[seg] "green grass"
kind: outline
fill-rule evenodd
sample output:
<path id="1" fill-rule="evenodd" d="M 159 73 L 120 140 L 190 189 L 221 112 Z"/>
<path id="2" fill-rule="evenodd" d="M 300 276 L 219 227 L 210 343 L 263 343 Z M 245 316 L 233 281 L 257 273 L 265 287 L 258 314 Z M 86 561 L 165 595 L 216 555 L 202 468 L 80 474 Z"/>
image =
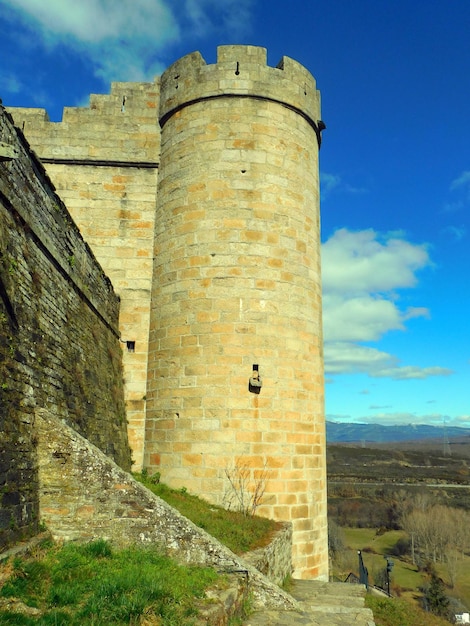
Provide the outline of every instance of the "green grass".
<path id="1" fill-rule="evenodd" d="M 153 549 L 133 549 L 114 551 L 107 542 L 101 540 L 88 544 L 67 544 L 62 547 L 52 546 L 33 559 L 16 558 L 2 568 L 8 568 L 9 577 L 0 589 L 0 597 L 20 599 L 25 605 L 40 609 L 42 616 L 36 617 L 0 610 L 0 623 L 5 625 L 36 626 L 106 626 L 112 624 L 118 626 L 141 624 L 142 615 L 163 626 L 192 625 L 196 620 L 197 609 L 194 604 L 204 596 L 205 590 L 220 578 L 214 570 L 207 568 L 181 566 Z"/>
<path id="2" fill-rule="evenodd" d="M 385 561 L 384 557 L 391 554 L 391 550 L 398 540 L 405 535 L 404 531 L 388 531 L 382 534 L 377 534 L 375 529 L 363 528 L 364 529 L 350 528 L 344 528 L 343 530 L 347 546 L 356 553 L 361 549 L 364 562 L 369 571 L 371 582 L 373 583 L 374 574 L 385 567 Z M 408 561 L 399 559 L 398 557 L 392 556 L 394 564 L 391 576 L 392 586 L 405 590 L 414 590 L 423 584 L 423 574 L 418 571 L 417 567 Z"/>
<path id="3" fill-rule="evenodd" d="M 200 498 L 187 492 L 183 489 L 175 490 L 161 483 L 156 483 L 148 476 L 140 474 L 134 474 L 135 478 L 141 482 L 154 493 L 165 501 L 198 526 L 203 529 L 237 554 L 242 554 L 268 544 L 273 533 L 279 528 L 279 524 L 271 520 L 255 516 L 245 516 L 242 512 L 229 511 L 211 504 Z"/>
<path id="4" fill-rule="evenodd" d="M 379 534 L 375 528 L 342 528 L 348 545 L 351 549 L 362 550 L 371 550 L 382 555 L 389 555 L 399 539 L 407 535 L 402 530 L 389 531 Z"/>
<path id="5" fill-rule="evenodd" d="M 222 579 L 212 569 L 180 566 L 154 549 L 142 549 L 114 550 L 106 541 L 100 540 L 87 544 L 68 543 L 62 547 L 50 546 L 33 559 L 17 558 L 0 567 L 0 580 L 7 578 L 0 590 L 0 598 L 17 598 L 26 605 L 40 610 L 40 617 L 0 609 L 0 623 L 10 626 L 93 626 L 155 624 L 162 626 L 189 626 L 196 622 L 197 602 L 203 598 L 206 589 Z M 279 525 L 271 520 L 230 511 L 214 506 L 182 489 L 174 490 L 144 475 L 135 475 L 143 484 L 200 527 L 238 554 L 266 545 Z"/>
<path id="6" fill-rule="evenodd" d="M 356 553 L 358 549 L 363 552 L 362 556 L 372 578 L 374 574 L 385 567 L 385 562 L 384 557 L 391 554 L 392 549 L 398 540 L 407 535 L 403 530 L 389 531 L 382 534 L 377 534 L 376 530 L 367 528 L 360 529 L 354 528 L 344 528 L 343 530 L 347 546 Z M 392 556 L 394 564 L 392 572 L 392 584 L 405 590 L 410 590 L 417 589 L 423 582 L 423 578 L 422 574 L 418 572 L 417 567 L 405 560 L 400 560 L 398 557 Z"/>
<path id="7" fill-rule="evenodd" d="M 397 598 L 390 599 L 374 597 L 367 593 L 366 600 L 366 606 L 372 610 L 376 626 L 448 626 L 449 622 L 417 607 L 404 600 Z"/>

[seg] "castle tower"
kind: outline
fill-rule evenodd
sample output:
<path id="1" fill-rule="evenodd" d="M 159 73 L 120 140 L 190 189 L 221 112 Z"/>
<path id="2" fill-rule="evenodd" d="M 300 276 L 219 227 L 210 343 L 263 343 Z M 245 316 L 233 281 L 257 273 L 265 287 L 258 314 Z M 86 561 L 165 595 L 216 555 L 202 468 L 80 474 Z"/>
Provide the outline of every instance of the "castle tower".
<path id="1" fill-rule="evenodd" d="M 163 480 L 175 486 L 183 486 L 215 502 L 226 505 L 230 494 L 227 473 L 237 468 L 250 473 L 251 483 L 267 487 L 258 513 L 293 523 L 295 575 L 323 578 L 327 576 L 326 492 L 318 189 L 319 98 L 314 79 L 304 67 L 286 57 L 277 68 L 267 67 L 265 49 L 248 46 L 220 46 L 217 64 L 207 65 L 197 52 L 178 61 L 153 83 L 113 83 L 110 95 L 91 95 L 89 107 L 65 108 L 62 122 L 50 122 L 44 109 L 12 109 L 13 117 L 46 167 L 55 186 L 121 299 L 120 327 L 124 361 L 127 421 L 135 467 L 161 472 Z"/>
<path id="2" fill-rule="evenodd" d="M 161 153 L 159 169 L 151 310 L 144 465 L 162 474 L 162 480 L 176 487 L 183 486 L 218 504 L 226 504 L 231 494 L 227 473 L 249 471 L 251 487 L 262 482 L 266 492 L 257 513 L 293 523 L 293 558 L 296 576 L 327 578 L 326 481 L 321 302 L 318 157 L 319 145 L 319 94 L 310 72 L 286 56 L 276 68 L 266 66 L 266 49 L 249 46 L 221 46 L 216 64 L 207 65 L 198 52 L 180 59 L 162 75 L 160 98 Z"/>

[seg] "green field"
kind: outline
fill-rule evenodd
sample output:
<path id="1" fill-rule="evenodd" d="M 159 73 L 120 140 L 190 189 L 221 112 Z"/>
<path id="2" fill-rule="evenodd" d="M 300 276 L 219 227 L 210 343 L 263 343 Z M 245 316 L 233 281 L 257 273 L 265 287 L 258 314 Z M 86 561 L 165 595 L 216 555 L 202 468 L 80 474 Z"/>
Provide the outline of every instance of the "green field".
<path id="1" fill-rule="evenodd" d="M 407 536 L 404 531 L 390 531 L 378 534 L 376 529 L 366 528 L 342 528 L 347 548 L 333 565 L 333 573 L 338 579 L 343 579 L 351 572 L 358 573 L 358 549 L 362 552 L 363 561 L 369 572 L 369 580 L 372 585 L 377 573 L 385 567 L 385 561 L 384 557 L 391 554 L 394 546 L 399 539 Z M 428 577 L 425 571 L 421 571 L 412 563 L 410 558 L 391 556 L 394 566 L 391 575 L 391 585 L 392 595 L 399 595 L 403 598 L 415 604 L 421 595 L 418 589 L 427 582 Z M 459 599 L 465 606 L 470 606 L 470 557 L 465 555 L 458 561 L 456 583 L 453 590 L 450 585 L 450 580 L 446 564 L 438 562 L 435 566 L 438 574 L 446 585 L 446 593 L 449 597 Z"/>

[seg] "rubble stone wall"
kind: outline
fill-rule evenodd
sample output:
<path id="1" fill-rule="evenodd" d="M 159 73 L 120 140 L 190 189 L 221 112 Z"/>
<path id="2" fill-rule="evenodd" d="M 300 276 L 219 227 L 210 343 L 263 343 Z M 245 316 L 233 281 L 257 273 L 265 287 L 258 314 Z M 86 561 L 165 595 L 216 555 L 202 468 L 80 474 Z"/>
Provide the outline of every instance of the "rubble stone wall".
<path id="1" fill-rule="evenodd" d="M 123 467 L 130 468 L 123 387 L 121 347 L 118 328 L 119 300 L 103 271 L 54 189 L 42 165 L 31 153 L 27 143 L 4 109 L 0 106 L 0 142 L 15 149 L 16 158 L 0 161 L 0 548 L 38 530 L 39 516 L 36 438 L 34 434 L 34 411 L 40 407 L 65 420 Z"/>
<path id="2" fill-rule="evenodd" d="M 137 545 L 157 546 L 179 562 L 209 566 L 221 571 L 245 571 L 248 578 L 250 587 L 258 606 L 291 607 L 295 604 L 291 597 L 241 557 L 236 555 L 138 482 L 88 441 L 55 417 L 39 409 L 36 413 L 36 430 L 38 442 L 41 516 L 55 539 L 82 541 L 89 541 L 99 538 L 107 539 L 119 548 Z M 289 544 L 289 535 L 284 534 Z"/>

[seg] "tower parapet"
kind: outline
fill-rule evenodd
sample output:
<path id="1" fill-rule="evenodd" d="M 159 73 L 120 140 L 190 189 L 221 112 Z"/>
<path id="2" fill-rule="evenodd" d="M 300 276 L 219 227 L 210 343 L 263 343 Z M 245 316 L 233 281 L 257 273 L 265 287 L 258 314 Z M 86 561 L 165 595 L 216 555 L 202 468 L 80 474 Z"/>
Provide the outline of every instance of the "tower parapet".
<path id="1" fill-rule="evenodd" d="M 284 55 L 276 67 L 267 66 L 267 52 L 265 48 L 239 45 L 218 46 L 217 63 L 207 65 L 199 52 L 192 53 L 178 60 L 164 72 L 161 78 L 160 122 L 163 127 L 168 118 L 182 108 L 196 102 L 223 97 L 235 96 L 257 98 L 282 104 L 295 110 L 317 129 L 320 118 L 320 94 L 316 87 L 316 81 L 309 71 L 298 62 Z"/>

